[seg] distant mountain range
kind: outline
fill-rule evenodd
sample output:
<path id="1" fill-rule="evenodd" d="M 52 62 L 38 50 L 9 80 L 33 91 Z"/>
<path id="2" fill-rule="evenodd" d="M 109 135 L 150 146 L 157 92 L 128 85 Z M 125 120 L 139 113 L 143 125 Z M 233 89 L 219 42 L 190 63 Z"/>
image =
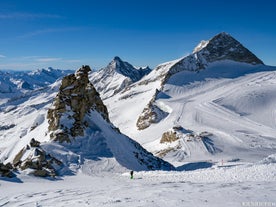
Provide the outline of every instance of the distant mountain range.
<path id="1" fill-rule="evenodd" d="M 24 90 L 32 90 L 47 86 L 48 85 L 53 83 L 59 78 L 73 72 L 73 71 L 68 70 L 64 70 L 49 68 L 45 69 L 39 69 L 34 71 L 28 72 L 15 71 L 7 72 L 0 71 L 0 93 L 13 93 L 23 89 Z"/>

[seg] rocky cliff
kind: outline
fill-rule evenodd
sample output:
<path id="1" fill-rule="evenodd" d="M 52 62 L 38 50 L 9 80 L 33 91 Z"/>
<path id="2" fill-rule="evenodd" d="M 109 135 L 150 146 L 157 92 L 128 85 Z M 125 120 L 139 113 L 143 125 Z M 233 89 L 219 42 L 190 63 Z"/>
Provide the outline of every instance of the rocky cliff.
<path id="1" fill-rule="evenodd" d="M 48 111 L 47 118 L 48 118 L 50 135 L 52 140 L 62 142 L 71 142 L 71 138 L 78 136 L 83 136 L 85 126 L 88 124 L 84 121 L 84 116 L 91 110 L 95 110 L 99 112 L 106 121 L 109 121 L 107 109 L 103 103 L 98 93 L 94 87 L 89 81 L 88 76 L 88 72 L 91 71 L 90 66 L 83 66 L 73 74 L 69 75 L 63 78 L 61 86 L 52 106 Z"/>

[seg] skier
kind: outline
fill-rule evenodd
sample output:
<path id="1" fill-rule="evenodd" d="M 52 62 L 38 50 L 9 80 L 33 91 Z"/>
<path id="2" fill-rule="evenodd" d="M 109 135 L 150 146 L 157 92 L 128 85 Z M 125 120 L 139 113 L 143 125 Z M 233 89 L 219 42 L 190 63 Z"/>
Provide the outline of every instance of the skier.
<path id="1" fill-rule="evenodd" d="M 133 179 L 133 173 L 135 172 L 131 171 L 130 172 L 130 179 Z"/>

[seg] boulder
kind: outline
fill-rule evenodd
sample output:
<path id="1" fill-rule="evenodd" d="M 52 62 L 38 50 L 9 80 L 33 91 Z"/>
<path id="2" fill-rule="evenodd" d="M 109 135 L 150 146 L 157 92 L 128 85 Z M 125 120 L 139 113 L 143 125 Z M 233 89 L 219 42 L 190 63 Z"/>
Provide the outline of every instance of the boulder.
<path id="1" fill-rule="evenodd" d="M 11 163 L 7 163 L 7 164 L 0 163 L 0 176 L 5 177 L 10 177 L 8 178 L 14 177 L 14 174 L 12 172 L 13 168 Z"/>
<path id="2" fill-rule="evenodd" d="M 57 174 L 56 170 L 54 166 L 61 166 L 63 163 L 42 149 L 39 142 L 33 138 L 28 145 L 23 148 L 20 151 L 15 157 L 13 161 L 15 167 L 21 169 L 19 170 L 33 169 L 32 174 L 36 176 L 43 176 L 41 177 L 50 176 L 54 176 Z M 9 167 L 12 165 L 8 165 Z"/>

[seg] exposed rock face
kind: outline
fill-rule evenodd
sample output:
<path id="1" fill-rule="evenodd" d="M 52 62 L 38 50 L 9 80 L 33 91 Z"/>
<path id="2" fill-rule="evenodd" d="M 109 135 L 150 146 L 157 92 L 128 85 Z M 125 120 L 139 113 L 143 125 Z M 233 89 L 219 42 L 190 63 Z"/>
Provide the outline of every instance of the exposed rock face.
<path id="1" fill-rule="evenodd" d="M 15 157 L 13 161 L 13 165 L 21 170 L 30 169 L 32 170 L 31 174 L 42 177 L 51 176 L 53 177 L 57 175 L 56 170 L 57 166 L 61 166 L 62 162 L 57 159 L 44 151 L 40 146 L 40 142 L 37 141 L 33 138 L 28 145 L 23 148 L 22 149 Z"/>
<path id="2" fill-rule="evenodd" d="M 152 123 L 157 123 L 159 122 L 168 115 L 168 113 L 160 109 L 154 102 L 159 91 L 157 89 L 156 92 L 154 96 L 148 104 L 143 110 L 142 114 L 139 117 L 136 123 L 136 125 L 139 130 L 142 130 L 149 127 Z"/>
<path id="3" fill-rule="evenodd" d="M 14 176 L 14 174 L 12 172 L 13 166 L 9 163 L 6 164 L 0 163 L 0 176 L 4 177 L 8 177 L 10 178 Z"/>
<path id="4" fill-rule="evenodd" d="M 194 71 L 198 71 L 207 67 L 209 63 L 217 61 L 226 60 L 230 60 L 238 62 L 246 63 L 254 65 L 259 64 L 263 64 L 263 62 L 252 53 L 239 42 L 230 35 L 224 32 L 223 32 L 211 38 L 209 41 L 201 41 L 198 46 L 194 49 L 193 53 L 183 58 L 174 64 L 169 70 L 167 76 L 165 80 L 172 75 L 178 72 L 185 70 Z"/>
<path id="5" fill-rule="evenodd" d="M 156 155 L 162 158 L 170 154 L 170 156 L 175 156 L 175 160 L 182 161 L 188 158 L 195 153 L 200 154 L 207 157 L 213 154 L 222 152 L 222 150 L 216 146 L 212 138 L 213 134 L 206 132 L 196 133 L 190 130 L 184 129 L 181 125 L 177 125 L 165 132 L 164 131 L 159 143 L 163 145 L 162 149 L 156 152 Z"/>
<path id="6" fill-rule="evenodd" d="M 208 42 L 205 47 L 202 48 L 201 51 L 198 51 L 199 54 L 205 57 L 205 58 L 208 62 L 212 62 L 220 60 L 234 60 L 234 61 L 247 63 L 255 65 L 256 64 L 263 64 L 263 62 L 252 53 L 239 42 L 230 35 L 224 32 L 223 32 L 211 38 Z"/>
<path id="7" fill-rule="evenodd" d="M 101 113 L 102 117 L 109 122 L 108 112 L 106 107 L 103 103 L 98 93 L 95 89 L 93 85 L 89 81 L 88 76 L 88 72 L 91 71 L 90 66 L 83 66 L 74 74 L 69 75 L 63 78 L 61 86 L 52 106 L 48 111 L 48 115 L 47 116 L 49 124 L 49 128 L 51 138 L 55 141 L 64 142 L 70 142 L 70 137 L 83 136 L 84 129 L 87 124 L 84 119 L 85 114 L 91 110 L 95 110 Z"/>
<path id="8" fill-rule="evenodd" d="M 170 142 L 170 143 L 175 141 L 179 139 L 179 137 L 178 137 L 176 132 L 168 131 L 169 132 L 164 132 L 160 141 L 160 143 L 163 143 Z"/>

